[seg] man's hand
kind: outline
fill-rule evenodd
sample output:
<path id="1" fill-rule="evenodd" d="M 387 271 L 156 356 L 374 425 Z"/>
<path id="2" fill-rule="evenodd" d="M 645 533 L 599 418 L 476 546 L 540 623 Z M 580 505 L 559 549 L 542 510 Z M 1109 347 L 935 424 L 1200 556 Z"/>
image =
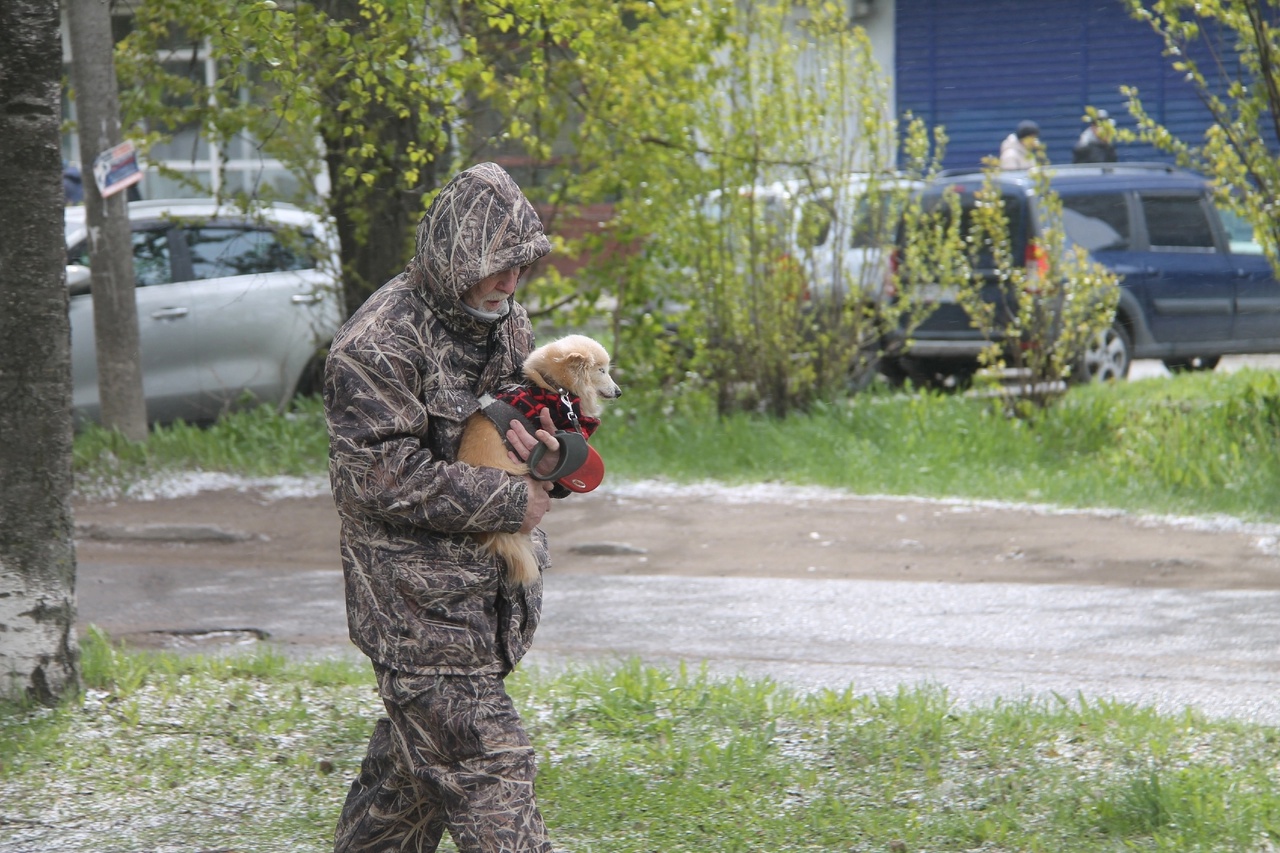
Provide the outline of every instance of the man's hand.
<path id="1" fill-rule="evenodd" d="M 546 446 L 547 450 L 539 461 L 538 474 L 549 474 L 555 470 L 560 461 L 559 445 L 554 436 L 556 429 L 549 409 L 543 408 L 540 413 L 540 426 L 532 436 L 519 420 L 511 420 L 506 438 L 515 452 L 508 451 L 512 461 L 525 462 L 539 442 Z"/>
<path id="2" fill-rule="evenodd" d="M 539 481 L 525 475 L 525 480 L 529 490 L 529 498 L 525 513 L 520 529 L 520 533 L 530 533 L 540 522 L 550 507 L 551 502 L 550 493 L 553 484 L 548 481 Z"/>
<path id="3" fill-rule="evenodd" d="M 508 451 L 513 461 L 526 462 L 535 447 L 541 442 L 548 448 L 539 463 L 539 472 L 553 472 L 559 463 L 559 445 L 554 436 L 555 426 L 549 411 L 545 407 L 540 413 L 540 428 L 531 436 L 519 420 L 511 420 L 507 435 L 508 440 L 514 452 Z M 529 533 L 538 525 L 550 507 L 551 499 L 549 493 L 555 484 L 546 480 L 536 480 L 529 476 L 524 476 L 529 490 L 529 498 L 520 532 Z"/>

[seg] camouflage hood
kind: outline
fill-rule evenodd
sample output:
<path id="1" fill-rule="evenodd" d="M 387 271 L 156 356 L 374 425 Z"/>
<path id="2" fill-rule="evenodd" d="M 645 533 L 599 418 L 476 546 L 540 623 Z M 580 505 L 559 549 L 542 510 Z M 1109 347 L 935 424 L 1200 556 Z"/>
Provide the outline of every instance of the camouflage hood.
<path id="1" fill-rule="evenodd" d="M 458 174 L 443 188 L 432 203 L 417 230 L 417 248 L 411 270 L 432 309 L 443 319 L 462 320 L 461 297 L 473 284 L 494 273 L 515 267 L 529 265 L 549 252 L 551 248 L 537 213 L 508 173 L 495 163 L 482 163 Z"/>

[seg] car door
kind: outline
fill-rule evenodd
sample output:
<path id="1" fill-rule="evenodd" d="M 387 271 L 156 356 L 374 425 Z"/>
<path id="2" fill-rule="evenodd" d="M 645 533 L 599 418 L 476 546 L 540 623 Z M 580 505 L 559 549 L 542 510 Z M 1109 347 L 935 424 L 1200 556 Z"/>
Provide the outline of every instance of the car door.
<path id="1" fill-rule="evenodd" d="M 1154 191 L 1139 191 L 1139 201 L 1145 225 L 1146 247 L 1145 266 L 1152 270 L 1145 295 L 1151 333 L 1157 342 L 1175 344 L 1228 340 L 1232 334 L 1235 294 L 1235 275 L 1217 241 L 1208 200 L 1199 192 Z"/>
<path id="2" fill-rule="evenodd" d="M 194 325 L 188 283 L 176 280 L 171 225 L 164 222 L 133 222 L 132 238 L 142 377 L 149 421 L 168 421 L 188 416 L 189 407 L 198 396 L 190 348 Z M 92 298 L 87 291 L 74 293 L 69 301 L 72 343 L 73 406 L 79 419 L 98 420 L 101 411 L 96 362 L 96 335 Z M 88 248 L 86 240 L 68 250 L 68 263 L 88 266 Z"/>
<path id="3" fill-rule="evenodd" d="M 1280 284 L 1273 268 L 1265 257 L 1249 223 L 1230 210 L 1220 210 L 1221 218 L 1229 240 L 1230 252 L 1230 264 L 1235 273 L 1236 289 L 1234 322 L 1232 335 L 1235 346 L 1241 351 L 1280 351 Z"/>
<path id="4" fill-rule="evenodd" d="M 197 336 L 191 343 L 199 355 L 198 384 L 211 417 L 237 403 L 246 392 L 261 402 L 279 404 L 292 393 L 299 376 L 323 340 L 323 330 L 333 325 L 324 313 L 333 306 L 328 278 L 315 268 L 313 240 L 301 233 L 289 234 L 252 222 L 213 221 L 184 227 L 185 244 L 191 259 L 193 304 L 196 315 Z"/>
<path id="5" fill-rule="evenodd" d="M 894 240 L 898 217 L 910 188 L 903 183 L 855 180 L 820 192 L 803 200 L 800 206 L 796 241 L 816 295 L 854 293 L 871 300 L 883 298 L 888 270 L 888 259 Z"/>

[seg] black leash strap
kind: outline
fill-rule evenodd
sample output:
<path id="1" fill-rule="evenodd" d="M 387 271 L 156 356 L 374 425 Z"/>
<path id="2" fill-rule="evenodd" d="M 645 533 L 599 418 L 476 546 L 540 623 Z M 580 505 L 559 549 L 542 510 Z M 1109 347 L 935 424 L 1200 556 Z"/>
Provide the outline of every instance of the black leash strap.
<path id="1" fill-rule="evenodd" d="M 481 409 L 488 418 L 493 421 L 504 441 L 512 420 L 518 420 L 532 436 L 538 427 L 518 409 L 506 402 L 496 398 L 489 394 L 485 394 L 478 398 Z"/>

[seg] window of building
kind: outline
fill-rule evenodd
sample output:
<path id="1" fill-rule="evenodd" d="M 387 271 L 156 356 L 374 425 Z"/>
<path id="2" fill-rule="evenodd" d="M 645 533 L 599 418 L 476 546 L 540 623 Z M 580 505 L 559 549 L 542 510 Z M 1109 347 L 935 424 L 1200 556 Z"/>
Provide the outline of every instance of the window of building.
<path id="1" fill-rule="evenodd" d="M 268 187 L 280 198 L 295 199 L 312 195 L 316 190 L 305 186 L 276 159 L 264 156 L 256 140 L 247 136 L 241 136 L 224 144 L 201 135 L 198 122 L 193 120 L 178 128 L 160 128 L 174 138 L 147 151 L 145 177 L 137 189 L 143 199 L 202 197 L 242 191 L 255 196 Z M 206 41 L 195 42 L 179 33 L 169 38 L 160 57 L 166 70 L 191 82 L 197 88 L 194 97 L 202 97 L 217 84 L 225 62 L 213 55 Z M 86 174 L 92 174 L 81 159 L 78 135 L 74 131 L 63 134 L 63 159 Z M 112 20 L 114 37 L 118 43 L 133 29 L 133 17 L 116 15 Z M 76 116 L 74 104 L 64 91 L 63 114 L 67 127 L 73 127 Z M 71 58 L 64 20 L 64 69 L 66 80 L 71 76 Z M 172 105 L 189 104 L 190 93 L 174 93 Z M 160 166 L 180 174 L 181 178 L 161 173 Z M 322 183 L 324 175 L 317 175 L 317 181 Z M 241 95 L 249 97 L 247 89 Z"/>

